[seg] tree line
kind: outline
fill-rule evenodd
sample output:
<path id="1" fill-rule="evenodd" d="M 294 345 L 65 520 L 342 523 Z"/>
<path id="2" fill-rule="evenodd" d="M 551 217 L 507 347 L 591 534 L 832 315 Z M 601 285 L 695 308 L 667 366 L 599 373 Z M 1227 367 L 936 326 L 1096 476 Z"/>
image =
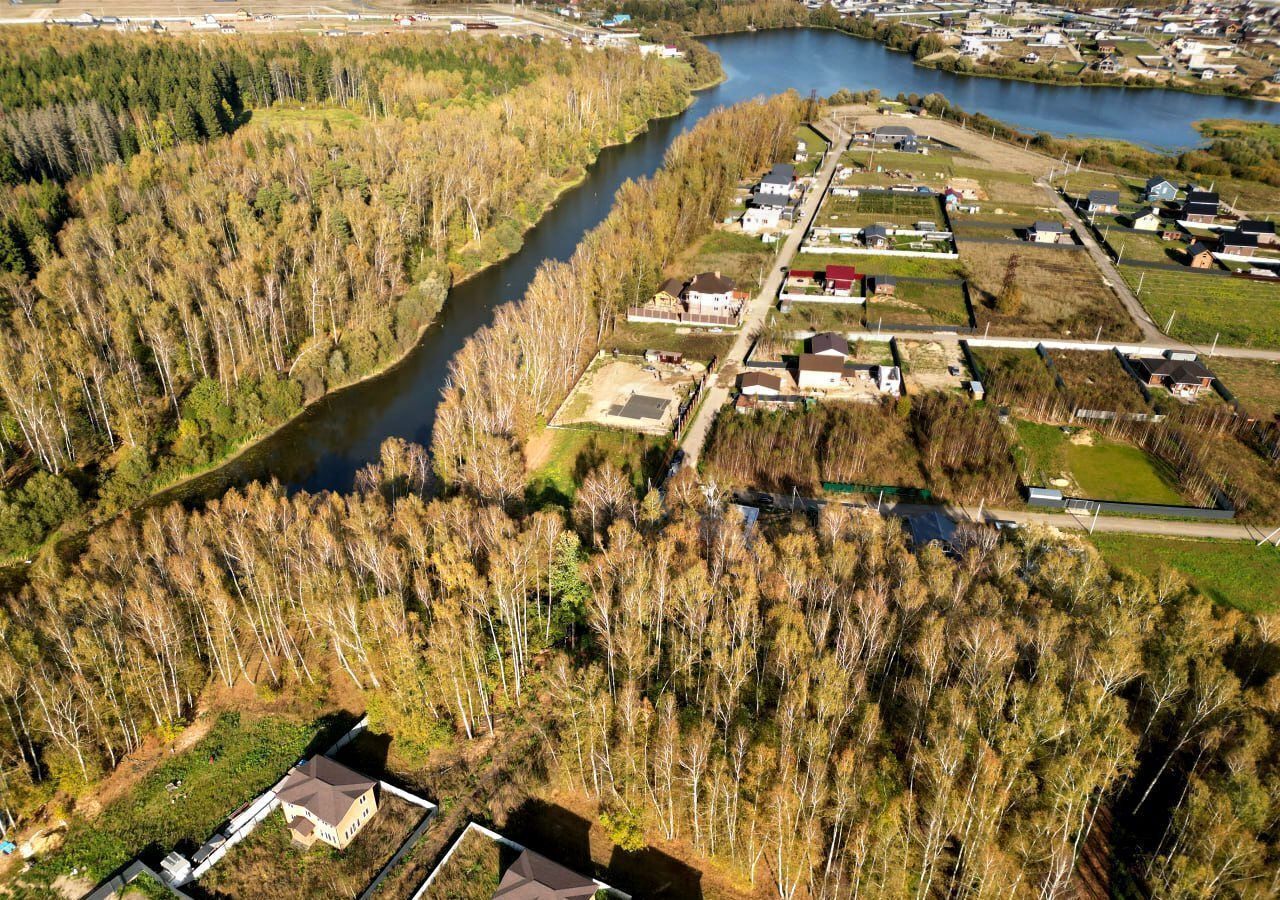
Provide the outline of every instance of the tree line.
<path id="1" fill-rule="evenodd" d="M 81 560 L 8 598 L 0 629 L 0 749 L 8 810 L 20 815 L 60 788 L 77 794 L 151 734 L 180 728 L 208 685 L 248 680 L 304 693 L 334 673 L 361 692 L 376 729 L 392 734 L 404 755 L 531 726 L 542 735 L 532 766 L 559 785 L 597 800 L 613 840 L 627 848 L 671 841 L 777 897 L 1065 896 L 1076 886 L 1083 855 L 1110 860 L 1112 881 L 1165 897 L 1262 897 L 1276 892 L 1280 639 L 1275 613 L 1246 616 L 1214 606 L 1169 571 L 1152 580 L 1110 571 L 1087 542 L 1031 529 L 1011 542 L 979 530 L 962 532 L 956 559 L 936 547 L 909 549 L 895 520 L 833 506 L 818 522 L 778 520 L 747 533 L 735 511 L 683 473 L 662 498 L 608 490 L 620 477 L 607 466 L 592 473 L 569 522 L 557 510 L 512 517 L 498 505 L 462 496 L 424 501 L 429 465 L 423 449 L 391 441 L 351 496 L 288 494 L 274 485 L 232 491 L 200 512 L 171 507 L 96 532 Z"/>
<path id="2" fill-rule="evenodd" d="M 623 184 L 607 219 L 585 236 L 570 261 L 547 263 L 537 273 L 521 301 L 499 308 L 494 323 L 473 335 L 455 355 L 431 440 L 436 471 L 447 484 L 505 503 L 523 494 L 523 445 L 535 426 L 549 418 L 627 307 L 651 297 L 670 261 L 723 215 L 739 182 L 790 152 L 801 104 L 794 93 L 740 104 L 711 114 L 669 146 L 662 168 L 651 178 Z"/>
<path id="3" fill-rule="evenodd" d="M 0 305 L 0 390 L 4 461 L 26 460 L 57 475 L 98 467 L 88 489 L 110 514 L 181 474 L 215 462 L 247 438 L 281 422 L 322 394 L 370 373 L 408 348 L 442 305 L 449 283 L 517 249 L 523 231 L 606 143 L 623 140 L 653 117 L 682 109 L 692 76 L 688 67 L 624 52 L 573 53 L 556 43 L 465 41 L 425 38 L 352 43 L 351 57 L 329 57 L 298 37 L 283 44 L 314 63 L 288 95 L 323 101 L 320 126 L 291 125 L 288 115 L 211 140 L 156 145 L 70 182 L 66 190 L 49 178 L 12 186 L 0 204 L 9 226 L 0 230 Z M 273 56 L 277 43 L 244 42 L 267 69 L 251 69 L 241 85 L 266 78 L 291 58 Z M 379 85 L 376 110 L 338 85 Z M 148 56 L 150 44 L 119 41 L 115 54 Z M 454 91 L 464 80 L 488 90 L 467 100 Z M 279 86 L 250 102 L 286 96 Z M 347 125 L 327 110 L 350 112 Z M 326 89 L 314 87 L 322 68 Z"/>

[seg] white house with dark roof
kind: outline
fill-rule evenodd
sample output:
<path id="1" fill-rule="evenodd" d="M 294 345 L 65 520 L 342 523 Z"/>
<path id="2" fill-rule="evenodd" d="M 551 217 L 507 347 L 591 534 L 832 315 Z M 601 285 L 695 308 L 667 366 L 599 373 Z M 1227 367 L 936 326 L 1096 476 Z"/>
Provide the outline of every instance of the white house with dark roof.
<path id="1" fill-rule="evenodd" d="M 795 174 L 794 165 L 778 163 L 774 165 L 770 171 L 760 181 L 758 194 L 789 195 L 793 186 Z"/>
<path id="2" fill-rule="evenodd" d="M 734 281 L 721 275 L 719 271 L 697 274 L 687 285 L 684 292 L 684 299 L 688 309 L 692 313 L 720 315 L 735 315 L 740 304 L 734 297 Z"/>

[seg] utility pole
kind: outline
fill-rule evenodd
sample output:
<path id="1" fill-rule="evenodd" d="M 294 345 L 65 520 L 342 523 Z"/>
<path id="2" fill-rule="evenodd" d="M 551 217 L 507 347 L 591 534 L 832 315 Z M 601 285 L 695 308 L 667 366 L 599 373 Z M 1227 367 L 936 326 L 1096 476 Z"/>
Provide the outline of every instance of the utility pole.
<path id="1" fill-rule="evenodd" d="M 1092 534 L 1096 525 L 1097 518 L 1100 510 L 1100 506 L 1095 504 L 1095 509 L 1094 516 L 1089 529 L 1089 533 Z"/>
<path id="2" fill-rule="evenodd" d="M 1168 321 L 1164 330 L 1167 335 L 1170 331 L 1176 314 L 1176 309 L 1170 315 Z"/>
<path id="3" fill-rule="evenodd" d="M 1139 296 L 1142 289 L 1143 283 L 1145 276 L 1145 272 L 1140 273 L 1139 283 L 1135 292 L 1135 296 Z"/>
<path id="4" fill-rule="evenodd" d="M 1211 357 L 1215 354 L 1216 350 L 1216 345 L 1220 336 L 1220 332 L 1216 332 L 1214 340 L 1209 355 Z"/>

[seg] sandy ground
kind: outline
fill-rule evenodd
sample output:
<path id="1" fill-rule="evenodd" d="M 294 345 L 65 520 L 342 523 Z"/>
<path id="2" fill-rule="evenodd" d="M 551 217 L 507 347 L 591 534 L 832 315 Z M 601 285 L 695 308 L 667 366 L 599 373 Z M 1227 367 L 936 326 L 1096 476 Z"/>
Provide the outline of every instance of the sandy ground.
<path id="1" fill-rule="evenodd" d="M 931 341 L 916 342 L 902 341 L 898 345 L 909 371 L 904 376 L 909 392 L 918 392 L 928 390 L 950 390 L 962 387 L 970 378 L 958 343 L 943 343 Z M 960 371 L 960 376 L 950 375 L 948 367 L 955 367 Z"/>
<path id="2" fill-rule="evenodd" d="M 669 431 L 674 420 L 679 400 L 704 368 L 703 364 L 690 362 L 680 366 L 647 363 L 642 357 L 634 356 L 607 357 L 601 356 L 589 367 L 553 419 L 551 425 L 581 424 L 586 423 L 659 435 Z M 626 403 L 634 395 L 670 400 L 661 419 L 634 419 L 611 414 L 611 409 Z"/>
<path id="3" fill-rule="evenodd" d="M 979 162 L 999 171 L 1046 175 L 1052 167 L 1054 161 L 1036 152 L 1020 149 L 1004 143 L 990 140 L 989 135 L 980 134 L 934 118 L 920 118 L 877 114 L 870 107 L 853 105 L 846 107 L 839 107 L 834 110 L 835 115 L 847 116 L 851 123 L 855 121 L 858 130 L 869 129 L 881 125 L 907 125 L 918 133 L 931 136 L 957 147 L 978 158 Z"/>

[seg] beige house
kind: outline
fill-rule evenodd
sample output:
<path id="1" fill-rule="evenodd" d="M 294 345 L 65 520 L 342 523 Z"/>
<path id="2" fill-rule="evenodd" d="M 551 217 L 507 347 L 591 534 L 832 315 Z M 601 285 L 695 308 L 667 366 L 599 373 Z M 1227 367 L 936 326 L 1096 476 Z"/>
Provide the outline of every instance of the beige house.
<path id="1" fill-rule="evenodd" d="M 327 757 L 315 756 L 291 770 L 277 792 L 293 844 L 307 849 L 319 840 L 341 851 L 348 845 L 377 811 L 376 783 Z"/>

